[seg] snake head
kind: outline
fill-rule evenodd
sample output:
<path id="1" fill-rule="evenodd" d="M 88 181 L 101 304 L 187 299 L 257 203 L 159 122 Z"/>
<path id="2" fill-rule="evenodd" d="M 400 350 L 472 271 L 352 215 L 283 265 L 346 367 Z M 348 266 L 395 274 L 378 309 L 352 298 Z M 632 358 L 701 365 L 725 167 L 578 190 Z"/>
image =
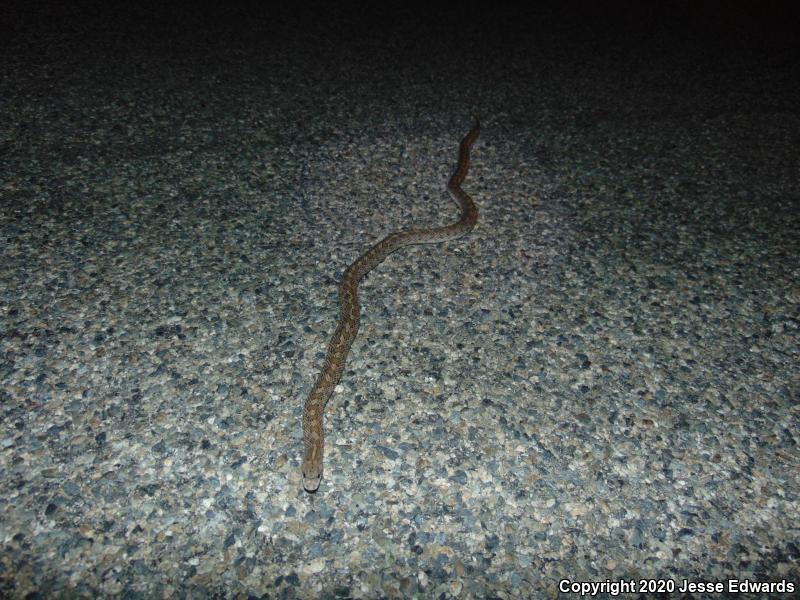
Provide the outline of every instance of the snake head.
<path id="1" fill-rule="evenodd" d="M 321 445 L 312 444 L 305 452 L 302 465 L 303 487 L 307 492 L 312 493 L 318 489 L 322 478 L 323 469 Z"/>
<path id="2" fill-rule="evenodd" d="M 307 469 L 304 467 L 302 472 L 303 474 L 303 486 L 306 492 L 313 493 L 317 490 L 320 484 L 322 476 L 321 469 Z"/>

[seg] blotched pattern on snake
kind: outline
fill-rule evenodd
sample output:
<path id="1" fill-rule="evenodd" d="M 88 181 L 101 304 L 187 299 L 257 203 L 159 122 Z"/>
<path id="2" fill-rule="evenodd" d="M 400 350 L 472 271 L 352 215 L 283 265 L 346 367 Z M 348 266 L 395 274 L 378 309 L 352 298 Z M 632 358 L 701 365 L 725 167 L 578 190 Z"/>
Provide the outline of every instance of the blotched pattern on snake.
<path id="1" fill-rule="evenodd" d="M 305 403 L 303 417 L 304 455 L 302 469 L 304 490 L 314 493 L 319 487 L 323 472 L 323 455 L 324 445 L 323 414 L 326 403 L 342 374 L 349 350 L 356 336 L 359 325 L 358 283 L 363 276 L 379 264 L 390 254 L 402 247 L 413 244 L 436 243 L 459 238 L 472 230 L 478 217 L 478 211 L 472 199 L 461 187 L 469 169 L 470 159 L 470 149 L 479 135 L 480 125 L 476 118 L 475 125 L 461 141 L 457 166 L 448 183 L 448 191 L 461 207 L 461 216 L 458 221 L 446 226 L 424 229 L 410 228 L 390 234 L 374 245 L 347 268 L 342 278 L 339 289 L 340 311 L 339 322 L 329 344 L 323 367 Z"/>

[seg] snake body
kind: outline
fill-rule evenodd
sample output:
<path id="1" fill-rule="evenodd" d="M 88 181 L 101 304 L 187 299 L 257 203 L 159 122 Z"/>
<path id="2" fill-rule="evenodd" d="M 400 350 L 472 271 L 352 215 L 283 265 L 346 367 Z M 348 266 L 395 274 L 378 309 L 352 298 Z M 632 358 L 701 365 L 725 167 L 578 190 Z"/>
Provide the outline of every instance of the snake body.
<path id="1" fill-rule="evenodd" d="M 421 229 L 411 228 L 389 234 L 364 253 L 345 270 L 339 288 L 340 316 L 338 324 L 329 344 L 323 367 L 312 388 L 305 403 L 303 417 L 304 451 L 302 470 L 304 490 L 314 493 L 319 487 L 323 472 L 324 432 L 323 427 L 323 412 L 328 399 L 341 377 L 347 356 L 358 330 L 360 318 L 358 298 L 358 284 L 362 277 L 379 264 L 389 255 L 400 248 L 411 244 L 437 243 L 462 237 L 473 229 L 478 216 L 478 210 L 470 197 L 461 187 L 469 169 L 470 159 L 470 149 L 479 135 L 480 125 L 476 118 L 474 126 L 461 141 L 457 166 L 448 183 L 447 189 L 461 207 L 461 216 L 458 221 L 442 227 Z"/>

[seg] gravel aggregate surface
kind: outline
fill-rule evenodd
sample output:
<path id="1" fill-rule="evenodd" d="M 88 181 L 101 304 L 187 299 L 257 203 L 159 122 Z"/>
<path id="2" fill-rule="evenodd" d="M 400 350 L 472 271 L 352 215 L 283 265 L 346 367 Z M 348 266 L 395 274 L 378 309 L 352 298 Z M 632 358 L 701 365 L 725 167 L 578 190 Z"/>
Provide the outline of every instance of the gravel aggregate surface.
<path id="1" fill-rule="evenodd" d="M 612 11 L 547 8 L 445 11 L 339 5 L 317 16 L 252 3 L 205 10 L 117 4 L 77 13 L 69 6 L 7 8 L 0 62 L 0 597 L 581 598 L 568 582 L 637 582 L 629 598 L 694 581 L 768 585 L 770 597 L 789 598 L 800 585 L 800 438 L 798 328 L 800 324 L 800 72 L 777 16 L 692 10 L 667 13 L 643 3 Z M 464 187 L 481 210 L 476 230 L 460 240 L 401 249 L 368 275 L 361 284 L 362 324 L 342 379 L 326 409 L 326 474 L 316 495 L 301 489 L 302 409 L 338 318 L 337 287 L 341 272 L 368 247 L 393 230 L 454 222 L 459 211 L 444 189 L 474 114 L 483 125 Z M 702 590 L 684 597 L 722 597 Z"/>

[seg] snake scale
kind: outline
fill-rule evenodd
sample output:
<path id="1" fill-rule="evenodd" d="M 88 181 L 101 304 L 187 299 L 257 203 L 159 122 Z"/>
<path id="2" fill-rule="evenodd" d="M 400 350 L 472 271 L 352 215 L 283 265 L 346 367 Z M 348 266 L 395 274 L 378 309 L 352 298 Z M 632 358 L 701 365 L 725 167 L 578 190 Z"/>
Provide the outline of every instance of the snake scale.
<path id="1" fill-rule="evenodd" d="M 303 487 L 308 492 L 314 492 L 318 489 L 323 473 L 324 434 L 323 425 L 323 412 L 328 399 L 341 377 L 348 353 L 358 331 L 360 317 L 358 298 L 358 284 L 362 277 L 379 264 L 390 254 L 407 245 L 430 243 L 437 243 L 462 237 L 473 229 L 478 216 L 478 211 L 472 199 L 461 187 L 469 169 L 470 161 L 470 150 L 480 133 L 480 125 L 477 118 L 473 127 L 460 143 L 457 166 L 448 183 L 448 191 L 461 207 L 461 215 L 458 221 L 445 226 L 433 228 L 410 228 L 389 234 L 364 253 L 344 271 L 339 289 L 340 315 L 338 324 L 329 344 L 323 367 L 310 392 L 304 406 L 303 420 L 304 454 L 302 467 Z"/>

